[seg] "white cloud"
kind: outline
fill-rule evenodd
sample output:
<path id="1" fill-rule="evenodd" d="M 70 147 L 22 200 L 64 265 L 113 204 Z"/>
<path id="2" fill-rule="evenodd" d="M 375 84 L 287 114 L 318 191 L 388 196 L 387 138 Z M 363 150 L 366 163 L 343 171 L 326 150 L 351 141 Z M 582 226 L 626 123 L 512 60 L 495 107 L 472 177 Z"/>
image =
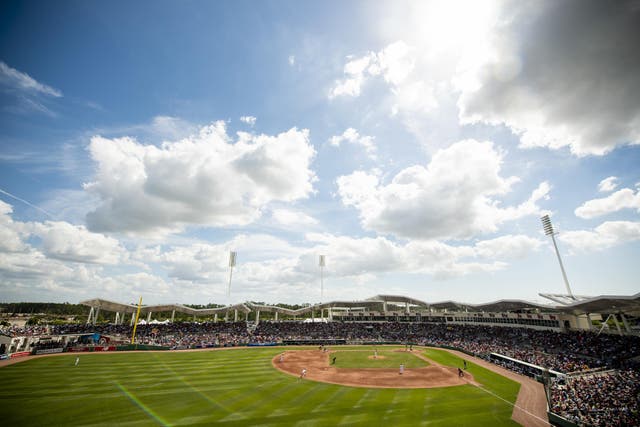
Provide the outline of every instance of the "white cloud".
<path id="1" fill-rule="evenodd" d="M 77 226 L 61 221 L 48 221 L 44 223 L 32 223 L 29 228 L 31 232 L 42 240 L 42 250 L 47 257 L 76 262 L 107 264 L 116 264 L 126 259 L 126 251 L 116 239 L 88 231 L 84 226 Z"/>
<path id="2" fill-rule="evenodd" d="M 332 136 L 329 141 L 332 146 L 339 147 L 342 142 L 347 142 L 355 145 L 359 145 L 363 147 L 367 153 L 370 158 L 375 159 L 376 157 L 376 146 L 374 142 L 374 137 L 371 136 L 361 135 L 359 133 L 355 128 L 349 128 L 344 131 L 342 135 Z"/>
<path id="3" fill-rule="evenodd" d="M 234 271 L 232 291 L 234 301 L 255 299 L 258 294 L 262 300 L 279 301 L 313 300 L 317 298 L 318 254 L 327 254 L 326 274 L 335 283 L 355 283 L 357 287 L 333 292 L 334 297 L 362 297 L 362 286 L 388 273 L 429 274 L 436 278 L 446 278 L 475 273 L 491 272 L 505 268 L 509 259 L 525 256 L 540 246 L 539 240 L 523 236 L 505 236 L 464 246 L 454 246 L 434 241 L 417 241 L 401 244 L 383 237 L 361 238 L 308 233 L 300 246 L 295 246 L 283 239 L 265 234 L 241 234 L 221 244 L 199 243 L 140 246 L 131 253 L 113 238 L 89 232 L 83 227 L 62 222 L 24 223 L 11 221 L 11 206 L 0 202 L 0 235 L 5 237 L 0 244 L 0 279 L 3 295 L 13 300 L 21 299 L 35 291 L 44 298 L 79 299 L 100 296 L 126 301 L 145 295 L 145 302 L 166 302 L 166 298 L 179 295 L 187 300 L 208 295 L 214 300 L 224 301 L 229 277 L 228 258 L 230 249 L 238 252 L 238 263 Z M 140 270 L 130 272 L 135 265 Z"/>
<path id="4" fill-rule="evenodd" d="M 84 263 L 109 264 L 114 264 L 127 260 L 126 251 L 116 239 L 99 234 L 90 232 L 83 226 L 77 226 L 62 221 L 28 222 L 13 221 L 12 217 L 13 209 L 10 205 L 0 201 L 0 252 L 33 252 L 34 245 L 39 247 L 42 254 L 48 258 Z M 38 237 L 38 241 L 33 240 Z"/>
<path id="5" fill-rule="evenodd" d="M 318 224 L 318 221 L 314 218 L 302 212 L 282 208 L 277 209 L 273 209 L 271 214 L 273 219 L 278 223 L 282 225 L 293 227 L 307 227 L 312 226 Z"/>
<path id="6" fill-rule="evenodd" d="M 621 145 L 640 144 L 640 63 L 636 40 L 640 39 L 640 15 L 635 2 L 629 1 L 614 4 L 593 0 L 583 1 L 551 1 L 526 5 L 521 2 L 507 3 L 500 22 L 489 43 L 492 49 L 472 65 L 461 71 L 457 79 L 461 92 L 459 100 L 460 118 L 463 123 L 483 122 L 495 125 L 504 124 L 520 137 L 522 148 L 545 147 L 556 149 L 568 147 L 575 156 L 602 155 Z"/>
<path id="7" fill-rule="evenodd" d="M 170 287 L 164 280 L 148 272 L 121 274 L 117 270 L 123 265 L 128 268 L 133 265 L 126 249 L 116 239 L 87 231 L 84 227 L 62 222 L 22 222 L 12 220 L 12 207 L 0 200 L 0 293 L 10 301 L 30 300 L 67 301 L 99 296 L 107 296 L 114 299 L 123 300 L 136 297 L 142 292 L 151 299 L 168 294 Z M 138 263 L 138 266 L 147 267 L 143 263 Z M 180 292 L 180 287 L 175 287 L 176 292 Z"/>
<path id="8" fill-rule="evenodd" d="M 248 124 L 253 127 L 255 124 L 257 119 L 253 116 L 241 116 L 239 120 L 247 124 Z"/>
<path id="9" fill-rule="evenodd" d="M 418 165 L 409 167 L 401 171 L 387 184 L 380 183 L 377 175 L 361 171 L 337 178 L 338 192 L 343 204 L 357 208 L 364 228 L 381 233 L 390 233 L 398 236 L 421 239 L 444 238 L 469 238 L 478 234 L 495 232 L 501 223 L 540 213 L 537 202 L 548 197 L 549 185 L 544 181 L 533 191 L 529 199 L 517 206 L 500 207 L 499 196 L 509 193 L 513 184 L 520 180 L 516 177 L 505 178 L 500 175 L 503 155 L 495 150 L 492 143 L 467 140 L 455 143 L 446 149 L 436 152 L 427 167 Z"/>
<path id="10" fill-rule="evenodd" d="M 356 238 L 323 234 L 308 234 L 307 239 L 317 244 L 310 253 L 335 254 L 327 256 L 327 271 L 334 276 L 371 278 L 378 274 L 396 271 L 417 274 L 430 274 L 437 278 L 459 276 L 476 272 L 490 272 L 505 268 L 508 264 L 501 260 L 524 257 L 532 251 L 536 251 L 543 244 L 540 240 L 520 235 L 509 235 L 491 240 L 477 242 L 474 246 L 454 246 L 433 240 L 421 241 L 412 241 L 403 245 L 391 241 L 383 237 L 369 238 Z"/>
<path id="11" fill-rule="evenodd" d="M 26 250 L 27 246 L 23 241 L 23 236 L 24 232 L 22 223 L 15 223 L 10 215 L 14 212 L 12 206 L 0 200 L 0 252 L 17 252 Z"/>
<path id="12" fill-rule="evenodd" d="M 55 97 L 61 97 L 63 96 L 61 91 L 52 87 L 37 81 L 27 74 L 8 66 L 5 62 L 0 61 L 0 82 L 5 85 L 17 90 L 26 91 L 35 94 L 40 94 Z"/>
<path id="13" fill-rule="evenodd" d="M 475 246 L 475 251 L 476 255 L 487 259 L 498 258 L 525 258 L 532 250 L 536 250 L 544 243 L 540 240 L 523 235 L 506 235 L 497 238 L 478 242 Z"/>
<path id="14" fill-rule="evenodd" d="M 397 41 L 387 46 L 378 52 L 369 52 L 360 57 L 354 58 L 351 57 L 344 67 L 345 78 L 335 81 L 333 86 L 328 93 L 330 99 L 340 96 L 349 96 L 356 97 L 360 95 L 362 86 L 368 79 L 377 76 L 382 76 L 387 83 L 393 88 L 397 88 L 406 81 L 407 78 L 414 68 L 415 62 L 411 53 L 412 49 L 407 44 L 402 41 Z"/>
<path id="15" fill-rule="evenodd" d="M 290 66 L 294 66 L 296 61 L 295 55 L 289 55 L 288 58 L 288 63 Z"/>
<path id="16" fill-rule="evenodd" d="M 308 197 L 313 190 L 312 183 L 316 178 L 309 165 L 316 153 L 309 141 L 309 131 L 294 128 L 275 136 L 238 133 L 238 140 L 234 143 L 227 134 L 223 121 L 201 128 L 200 133 L 176 142 L 165 142 L 161 146 L 143 145 L 131 138 L 108 139 L 98 136 L 92 138 L 89 148 L 97 169 L 94 180 L 84 185 L 86 190 L 100 198 L 101 204 L 86 216 L 89 229 L 96 231 L 118 231 L 136 233 L 161 233 L 181 230 L 185 225 L 194 224 L 218 226 L 245 225 L 259 218 L 265 206 L 272 201 L 290 202 Z"/>
<path id="17" fill-rule="evenodd" d="M 622 221 L 607 221 L 598 226 L 592 231 L 584 230 L 574 231 L 570 231 L 560 234 L 560 240 L 569 245 L 571 252 L 587 252 L 600 251 L 626 243 L 640 240 L 640 222 Z"/>
<path id="18" fill-rule="evenodd" d="M 600 182 L 598 186 L 598 190 L 601 192 L 610 192 L 616 189 L 618 185 L 617 180 L 619 179 L 615 176 L 611 176 L 604 179 Z"/>
<path id="19" fill-rule="evenodd" d="M 604 198 L 588 200 L 575 210 L 575 215 L 581 218 L 589 219 L 600 216 L 619 211 L 623 209 L 635 209 L 640 213 L 640 189 L 637 189 L 634 193 L 633 189 L 625 188 L 615 192 Z"/>

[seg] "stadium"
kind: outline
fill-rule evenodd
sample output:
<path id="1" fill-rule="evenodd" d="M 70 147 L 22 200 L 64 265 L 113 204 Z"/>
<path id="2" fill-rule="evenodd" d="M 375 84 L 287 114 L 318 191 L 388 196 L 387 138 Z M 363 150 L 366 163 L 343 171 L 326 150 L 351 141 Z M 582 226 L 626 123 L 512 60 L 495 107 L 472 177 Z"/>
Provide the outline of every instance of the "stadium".
<path id="1" fill-rule="evenodd" d="M 6 0 L 0 1 L 0 426 L 110 426 L 455 427 L 640 427 L 640 0 L 214 0 L 60 1 Z"/>
<path id="2" fill-rule="evenodd" d="M 216 424 L 225 425 L 357 425 L 387 423 L 395 425 L 523 425 L 528 426 L 637 425 L 640 384 L 640 339 L 637 335 L 640 295 L 628 296 L 573 297 L 570 303 L 560 295 L 546 295 L 557 304 L 542 305 L 512 299 L 474 305 L 451 301 L 432 303 L 397 295 L 379 295 L 360 301 L 334 301 L 293 310 L 280 307 L 246 303 L 211 309 L 195 309 L 180 305 L 131 305 L 97 298 L 81 302 L 91 310 L 84 324 L 4 329 L 2 343 L 10 358 L 0 372 L 3 383 L 2 409 L 4 420 L 13 425 L 69 424 L 174 425 Z M 187 321 L 174 322 L 175 313 L 194 316 Z M 100 312 L 109 320 L 97 324 Z"/>

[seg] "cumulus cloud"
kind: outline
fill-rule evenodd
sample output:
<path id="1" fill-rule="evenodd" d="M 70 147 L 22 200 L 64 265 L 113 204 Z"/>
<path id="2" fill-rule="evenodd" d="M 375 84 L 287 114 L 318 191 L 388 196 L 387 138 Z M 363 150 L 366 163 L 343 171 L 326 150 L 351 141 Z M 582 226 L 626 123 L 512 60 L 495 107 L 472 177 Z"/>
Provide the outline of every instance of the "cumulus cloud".
<path id="1" fill-rule="evenodd" d="M 496 150 L 491 142 L 480 142 L 473 140 L 464 140 L 436 152 L 427 166 L 415 165 L 402 170 L 387 184 L 382 183 L 376 174 L 359 171 L 337 178 L 338 192 L 343 204 L 354 207 L 358 210 L 363 227 L 384 234 L 388 233 L 408 238 L 429 239 L 437 238 L 452 239 L 459 238 L 466 239 L 478 234 L 495 232 L 499 224 L 541 212 L 537 202 L 548 197 L 549 185 L 544 181 L 534 190 L 528 200 L 516 206 L 501 207 L 499 197 L 510 192 L 512 185 L 520 180 L 516 177 L 501 177 L 503 154 Z"/>
<path id="2" fill-rule="evenodd" d="M 149 294 L 153 289 L 142 287 L 142 280 L 132 281 L 133 276 L 119 274 L 112 270 L 104 270 L 118 267 L 122 263 L 129 267 L 131 263 L 126 249 L 115 239 L 88 231 L 83 227 L 59 221 L 35 222 L 22 222 L 12 220 L 12 207 L 0 200 L 0 290 L 3 296 L 9 300 L 23 300 L 35 297 L 54 301 L 74 300 L 106 294 L 113 297 L 126 295 L 137 296 L 142 289 Z M 148 278 L 154 277 L 153 295 L 158 295 L 163 288 L 167 289 L 166 285 L 156 286 L 164 280 L 145 272 Z"/>
<path id="3" fill-rule="evenodd" d="M 610 192 L 616 189 L 618 185 L 617 180 L 619 179 L 615 176 L 611 176 L 604 179 L 599 183 L 598 187 L 598 191 L 603 192 Z"/>
<path id="4" fill-rule="evenodd" d="M 604 250 L 616 246 L 626 243 L 640 240 L 640 222 L 624 221 L 606 221 L 593 230 L 586 230 L 570 231 L 560 234 L 560 240 L 567 244 L 572 252 L 591 252 Z"/>
<path id="5" fill-rule="evenodd" d="M 349 61 L 344 65 L 344 78 L 336 80 L 329 92 L 329 99 L 344 96 L 358 97 L 361 93 L 362 89 L 366 82 L 374 78 L 381 78 L 388 86 L 392 95 L 391 115 L 395 115 L 400 113 L 419 114 L 428 113 L 437 107 L 438 103 L 432 82 L 425 80 L 423 73 L 416 70 L 416 49 L 400 40 L 386 46 L 378 52 L 369 52 L 359 57 L 348 57 Z"/>
<path id="6" fill-rule="evenodd" d="M 640 144 L 640 57 L 637 53 L 637 42 L 640 38 L 640 9 L 635 1 L 603 2 L 595 0 L 581 1 L 574 0 L 560 2 L 550 1 L 522 6 L 522 2 L 513 2 L 504 9 L 501 20 L 489 43 L 492 48 L 475 66 L 468 67 L 458 76 L 460 119 L 464 123 L 504 124 L 520 137 L 522 147 L 548 147 L 554 149 L 568 147 L 573 154 L 580 156 L 606 154 L 619 145 Z"/>
<path id="7" fill-rule="evenodd" d="M 63 96 L 61 91 L 52 87 L 37 81 L 27 74 L 9 66 L 4 62 L 0 60 L 0 83 L 11 88 L 32 93 L 33 94 L 40 94 L 58 98 Z"/>
<path id="8" fill-rule="evenodd" d="M 12 216 L 13 210 L 10 204 L 0 201 L 0 252 L 30 252 L 36 244 L 44 257 L 83 263 L 114 264 L 126 260 L 127 256 L 125 248 L 121 246 L 118 240 L 101 234 L 89 232 L 84 226 L 78 226 L 62 221 L 28 222 L 13 221 Z"/>
<path id="9" fill-rule="evenodd" d="M 97 168 L 94 180 L 84 185 L 84 189 L 101 199 L 100 205 L 86 216 L 88 228 L 93 231 L 118 231 L 134 233 L 160 233 L 180 230 L 187 224 L 199 224 L 215 226 L 245 225 L 259 218 L 265 206 L 272 201 L 290 202 L 308 197 L 313 190 L 314 172 L 309 168 L 315 152 L 309 140 L 309 131 L 294 128 L 275 136 L 238 133 L 238 140 L 233 142 L 227 134 L 223 121 L 201 128 L 199 133 L 176 142 L 165 142 L 160 147 L 142 144 L 129 137 L 109 139 L 98 136 L 92 137 L 89 149 Z"/>
<path id="10" fill-rule="evenodd" d="M 314 253 L 339 254 L 327 259 L 327 270 L 333 275 L 348 277 L 369 276 L 394 271 L 417 274 L 430 274 L 437 278 L 442 278 L 465 275 L 474 272 L 490 272 L 505 268 L 508 264 L 504 260 L 524 257 L 529 253 L 538 249 L 542 243 L 540 240 L 521 235 L 507 235 L 495 239 L 478 242 L 474 245 L 453 246 L 434 240 L 414 241 L 404 244 L 393 242 L 384 237 L 368 238 L 355 238 L 344 236 L 335 236 L 327 234 L 308 234 L 307 239 L 315 243 Z"/>
<path id="11" fill-rule="evenodd" d="M 14 222 L 11 216 L 13 212 L 12 206 L 0 200 L 0 252 L 14 252 L 23 251 L 28 247 L 23 241 L 23 224 Z"/>
<path id="12" fill-rule="evenodd" d="M 272 209 L 272 218 L 278 223 L 282 225 L 296 227 L 306 227 L 315 225 L 319 222 L 316 219 L 302 212 L 288 209 L 281 208 L 277 209 Z"/>
<path id="13" fill-rule="evenodd" d="M 253 116 L 241 116 L 239 120 L 253 127 L 255 124 L 257 119 Z"/>
<path id="14" fill-rule="evenodd" d="M 363 147 L 367 153 L 372 159 L 376 159 L 376 146 L 374 142 L 374 137 L 371 136 L 361 135 L 359 133 L 356 129 L 352 128 L 348 128 L 340 135 L 336 135 L 331 137 L 329 141 L 332 146 L 339 147 L 342 142 L 345 142 Z"/>
<path id="15" fill-rule="evenodd" d="M 640 189 L 635 191 L 629 188 L 625 188 L 615 192 L 604 198 L 588 200 L 575 210 L 575 215 L 581 218 L 589 219 L 626 209 L 636 209 L 637 212 L 640 212 Z"/>
<path id="16" fill-rule="evenodd" d="M 315 284 L 318 278 L 318 254 L 327 254 L 326 276 L 338 280 L 347 280 L 354 283 L 365 283 L 387 273 L 400 272 L 404 274 L 428 274 L 440 279 L 481 272 L 491 272 L 506 268 L 510 259 L 526 257 L 530 252 L 538 250 L 542 242 L 538 239 L 520 235 L 506 235 L 495 239 L 476 242 L 472 245 L 453 246 L 437 241 L 414 241 L 407 243 L 394 242 L 384 237 L 362 238 L 315 233 L 307 233 L 304 246 L 296 247 L 277 237 L 266 235 L 240 235 L 229 241 L 215 245 L 202 243 L 171 247 L 163 251 L 159 247 L 136 251 L 136 256 L 161 265 L 169 278 L 182 286 L 206 286 L 212 293 L 220 295 L 225 294 L 228 278 L 228 254 L 230 247 L 238 251 L 239 262 L 234 270 L 233 293 L 248 298 L 255 298 L 256 293 L 281 301 L 293 292 L 300 298 L 316 298 Z"/>
<path id="17" fill-rule="evenodd" d="M 90 232 L 83 226 L 77 226 L 61 221 L 48 221 L 44 223 L 32 223 L 29 228 L 33 234 L 41 239 L 43 252 L 47 257 L 70 261 L 90 263 L 109 264 L 116 264 L 126 258 L 126 251 L 116 239 L 97 233 Z"/>

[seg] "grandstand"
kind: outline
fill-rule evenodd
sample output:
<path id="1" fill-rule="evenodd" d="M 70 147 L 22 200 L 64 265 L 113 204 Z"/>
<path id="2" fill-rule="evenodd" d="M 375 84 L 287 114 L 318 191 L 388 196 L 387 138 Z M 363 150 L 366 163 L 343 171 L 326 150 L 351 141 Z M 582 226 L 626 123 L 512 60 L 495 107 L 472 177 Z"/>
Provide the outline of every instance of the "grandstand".
<path id="1" fill-rule="evenodd" d="M 155 313 L 171 312 L 171 322 L 177 312 L 193 316 L 194 322 L 198 317 L 213 316 L 215 322 L 221 317 L 227 320 L 239 321 L 242 314 L 247 321 L 251 312 L 256 323 L 260 323 L 260 313 L 274 313 L 274 320 L 289 319 L 297 320 L 305 316 L 326 318 L 330 321 L 343 321 L 433 323 L 521 327 L 561 331 L 595 329 L 594 321 L 600 322 L 603 329 L 611 323 L 618 333 L 634 334 L 633 323 L 640 314 L 640 293 L 630 296 L 619 296 L 606 295 L 594 297 L 575 296 L 571 299 L 561 299 L 562 295 L 539 294 L 555 303 L 547 305 L 519 300 L 502 300 L 480 304 L 473 304 L 451 301 L 428 303 L 411 297 L 392 295 L 379 295 L 360 301 L 333 301 L 293 310 L 276 306 L 258 305 L 249 302 L 217 308 L 195 309 L 178 304 L 148 305 L 141 307 L 141 312 L 149 323 Z M 96 298 L 80 302 L 91 309 L 86 323 L 95 324 L 101 310 L 114 313 L 114 324 L 125 324 L 125 316 L 129 314 L 129 324 L 133 324 L 137 306 Z"/>

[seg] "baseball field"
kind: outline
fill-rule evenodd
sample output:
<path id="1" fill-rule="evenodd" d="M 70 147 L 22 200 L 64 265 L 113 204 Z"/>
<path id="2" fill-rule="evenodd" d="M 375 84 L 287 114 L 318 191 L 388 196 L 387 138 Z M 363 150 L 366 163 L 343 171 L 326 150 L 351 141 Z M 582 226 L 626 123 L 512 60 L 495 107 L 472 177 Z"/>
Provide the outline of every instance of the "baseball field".
<path id="1" fill-rule="evenodd" d="M 425 425 L 434 426 L 484 426 L 517 425 L 511 418 L 520 384 L 470 362 L 467 371 L 476 383 L 432 388 L 378 388 L 347 386 L 304 379 L 276 368 L 280 353 L 293 357 L 305 348 L 256 348 L 187 352 L 152 352 L 97 354 L 81 354 L 76 367 L 76 354 L 36 358 L 0 368 L 0 410 L 3 425 L 33 425 L 140 426 L 153 425 L 302 426 L 358 425 L 377 426 Z M 378 352 L 379 358 L 371 361 L 372 348 L 341 347 L 337 353 L 326 353 L 327 366 L 332 354 L 339 358 L 334 369 L 341 370 L 340 365 L 357 366 L 359 357 L 367 371 L 367 376 L 376 375 L 376 367 L 396 370 L 398 360 L 404 360 L 409 376 L 413 369 L 432 369 L 433 365 L 459 367 L 461 359 L 443 350 L 417 349 L 410 355 L 397 353 L 399 349 L 386 347 Z"/>

